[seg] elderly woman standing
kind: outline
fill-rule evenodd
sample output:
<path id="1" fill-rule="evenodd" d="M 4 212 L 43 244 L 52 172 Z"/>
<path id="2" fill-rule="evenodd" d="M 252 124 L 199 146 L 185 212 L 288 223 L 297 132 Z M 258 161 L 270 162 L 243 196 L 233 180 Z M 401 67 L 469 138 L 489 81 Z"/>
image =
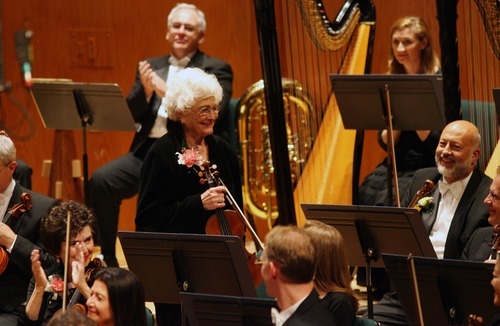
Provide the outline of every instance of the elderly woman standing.
<path id="1" fill-rule="evenodd" d="M 208 74 L 197 68 L 187 68 L 176 74 L 175 82 L 168 85 L 161 109 L 165 108 L 168 115 L 167 134 L 157 140 L 148 153 L 141 170 L 137 214 L 135 222 L 137 231 L 204 234 L 206 222 L 216 209 L 222 209 L 229 205 L 224 196 L 226 190 L 223 186 L 210 187 L 207 183 L 201 184 L 199 173 L 202 162 L 209 161 L 211 165 L 216 165 L 219 176 L 238 203 L 242 204 L 241 183 L 238 160 L 229 143 L 213 133 L 220 108 L 218 104 L 222 98 L 222 88 L 214 75 Z M 180 324 L 180 307 L 175 308 L 176 313 L 168 310 L 164 304 L 156 305 L 158 325 L 164 324 L 164 318 L 170 319 L 175 315 L 178 319 L 167 324 Z"/>

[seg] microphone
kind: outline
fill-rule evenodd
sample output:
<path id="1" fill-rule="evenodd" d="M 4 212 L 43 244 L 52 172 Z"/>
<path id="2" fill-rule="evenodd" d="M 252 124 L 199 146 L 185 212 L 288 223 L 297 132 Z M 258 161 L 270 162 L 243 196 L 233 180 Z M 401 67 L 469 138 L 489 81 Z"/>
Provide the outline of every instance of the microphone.
<path id="1" fill-rule="evenodd" d="M 15 32 L 15 40 L 17 57 L 18 59 L 23 77 L 25 87 L 31 87 L 33 83 L 32 78 L 32 72 L 31 65 L 33 57 L 33 52 L 31 42 L 32 34 L 33 34 L 31 30 L 20 30 Z"/>

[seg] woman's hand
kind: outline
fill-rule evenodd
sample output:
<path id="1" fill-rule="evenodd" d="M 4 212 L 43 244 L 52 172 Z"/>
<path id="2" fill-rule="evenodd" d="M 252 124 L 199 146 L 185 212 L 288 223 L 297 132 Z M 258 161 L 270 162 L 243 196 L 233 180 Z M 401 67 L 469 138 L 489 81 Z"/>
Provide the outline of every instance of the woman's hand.
<path id="1" fill-rule="evenodd" d="M 37 248 L 32 251 L 31 258 L 31 266 L 33 274 L 33 276 L 35 280 L 35 287 L 43 291 L 44 291 L 47 286 L 48 282 L 44 269 L 42 267 L 40 260 L 40 252 Z"/>
<path id="2" fill-rule="evenodd" d="M 223 208 L 225 205 L 225 196 L 226 188 L 223 186 L 216 186 L 218 187 L 213 187 L 201 194 L 201 198 L 203 206 L 205 210 L 214 210 L 218 208 Z"/>
<path id="3" fill-rule="evenodd" d="M 90 288 L 87 283 L 85 275 L 85 266 L 84 249 L 82 243 L 78 242 L 75 246 L 76 252 L 75 260 L 71 264 L 71 272 L 72 282 L 82 295 L 87 299 L 90 295 Z"/>

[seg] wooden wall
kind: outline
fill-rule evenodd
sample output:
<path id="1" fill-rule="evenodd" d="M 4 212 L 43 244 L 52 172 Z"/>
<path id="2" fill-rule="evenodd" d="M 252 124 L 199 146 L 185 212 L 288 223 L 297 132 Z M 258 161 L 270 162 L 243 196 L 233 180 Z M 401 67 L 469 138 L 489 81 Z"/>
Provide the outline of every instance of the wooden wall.
<path id="1" fill-rule="evenodd" d="M 169 51 L 165 38 L 167 13 L 179 1 L 164 0 L 75 0 L 21 1 L 7 0 L 2 2 L 2 31 L 3 55 L 6 80 L 13 82 L 12 90 L 0 93 L 0 128 L 6 129 L 14 140 L 18 149 L 18 157 L 23 159 L 34 168 L 33 188 L 40 193 L 51 194 L 52 190 L 49 179 L 41 177 L 42 160 L 53 159 L 58 169 L 69 171 L 72 159 L 81 159 L 83 149 L 81 131 L 67 132 L 57 132 L 44 128 L 28 90 L 23 86 L 14 44 L 14 34 L 16 30 L 29 29 L 33 31 L 32 43 L 34 55 L 33 76 L 37 78 L 67 78 L 77 82 L 118 83 L 125 96 L 129 91 L 134 79 L 137 62 L 143 58 L 160 55 Z M 252 0 L 198 0 L 190 2 L 197 5 L 205 12 L 208 24 L 206 41 L 201 47 L 203 51 L 226 60 L 232 65 L 235 77 L 233 97 L 239 97 L 248 86 L 261 79 L 261 71 L 253 4 Z M 377 12 L 377 20 L 372 73 L 385 73 L 389 47 L 388 30 L 393 21 L 402 15 L 420 15 L 428 22 L 438 51 L 438 24 L 436 18 L 435 0 L 374 0 Z M 100 166 L 128 151 L 133 136 L 132 132 L 100 132 L 88 132 L 88 152 L 90 173 Z M 120 229 L 134 230 L 136 197 L 124 202 L 120 219 Z M 380 150 L 374 148 L 373 155 L 368 158 L 362 173 L 366 175 L 384 156 Z M 75 198 L 79 195 L 70 179 L 63 187 L 63 199 Z M 324 1 L 331 18 L 339 9 L 344 1 Z M 477 10 L 470 0 L 459 1 L 462 16 L 459 24 L 467 24 L 464 2 L 473 10 Z M 278 22 L 282 21 L 279 11 L 285 1 L 290 5 L 293 0 L 276 0 Z M 469 78 L 463 71 L 461 79 Z M 283 35 L 281 30 L 279 25 L 278 34 Z"/>

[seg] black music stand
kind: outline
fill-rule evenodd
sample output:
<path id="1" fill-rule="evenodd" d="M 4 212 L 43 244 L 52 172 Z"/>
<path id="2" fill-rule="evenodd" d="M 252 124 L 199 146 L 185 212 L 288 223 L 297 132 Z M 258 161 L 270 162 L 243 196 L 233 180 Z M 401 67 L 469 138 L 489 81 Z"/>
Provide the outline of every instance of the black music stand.
<path id="1" fill-rule="evenodd" d="M 181 292 L 180 295 L 183 311 L 187 322 L 189 326 L 213 326 L 217 325 L 232 326 L 248 325 L 257 326 L 272 326 L 271 312 L 271 308 L 277 308 L 277 300 L 268 299 L 228 296 L 212 295 L 192 293 Z"/>
<path id="2" fill-rule="evenodd" d="M 45 128 L 50 128 L 60 130 L 83 130 L 83 159 L 84 189 L 85 203 L 88 199 L 88 163 L 86 130 L 113 131 L 135 131 L 134 121 L 118 84 L 81 83 L 53 81 L 46 82 L 35 82 L 31 88 L 31 93 Z"/>
<path id="3" fill-rule="evenodd" d="M 393 130 L 442 130 L 446 124 L 444 109 L 444 101 L 441 75 L 339 75 L 331 74 L 330 79 L 345 129 L 366 130 L 374 130 L 389 129 L 389 118 L 386 113 L 386 105 L 390 103 Z M 389 149 L 387 163 L 388 169 L 388 198 L 389 206 L 393 202 L 392 195 L 392 164 L 393 158 Z M 390 95 L 387 99 L 386 88 L 387 87 Z"/>
<path id="4" fill-rule="evenodd" d="M 490 321 L 499 310 L 493 303 L 494 293 L 491 282 L 494 265 L 489 263 L 430 258 L 414 257 L 415 270 L 421 302 L 422 314 L 424 323 L 430 325 L 467 325 L 467 317 L 471 314 L 483 317 L 483 321 Z M 383 259 L 390 276 L 391 281 L 395 288 L 410 325 L 418 325 L 419 321 L 416 300 L 413 295 L 412 279 L 407 256 L 382 254 Z"/>
<path id="5" fill-rule="evenodd" d="M 301 206 L 307 219 L 317 220 L 332 226 L 340 232 L 348 246 L 346 246 L 348 261 L 350 266 L 366 266 L 368 310 L 369 318 L 373 318 L 373 300 L 371 278 L 371 266 L 384 267 L 384 263 L 380 257 L 381 253 L 388 253 L 406 255 L 410 253 L 416 256 L 437 257 L 429 238 L 419 213 L 416 209 L 378 206 L 335 205 L 319 204 L 302 204 Z"/>
<path id="6" fill-rule="evenodd" d="M 257 297 L 246 259 L 241 239 L 235 236 L 223 236 L 188 234 L 155 233 L 118 231 L 118 236 L 126 258 L 129 269 L 137 275 L 144 286 L 146 301 L 180 304 L 180 292 L 190 292 L 232 296 Z"/>

